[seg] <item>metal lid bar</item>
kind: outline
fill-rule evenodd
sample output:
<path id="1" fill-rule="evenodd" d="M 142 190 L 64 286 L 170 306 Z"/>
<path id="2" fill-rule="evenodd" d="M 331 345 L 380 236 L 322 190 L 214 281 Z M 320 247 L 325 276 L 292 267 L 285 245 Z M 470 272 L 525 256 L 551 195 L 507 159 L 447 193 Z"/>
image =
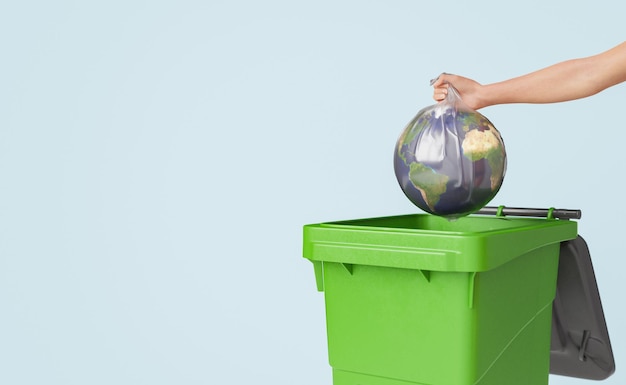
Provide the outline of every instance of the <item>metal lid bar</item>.
<path id="1" fill-rule="evenodd" d="M 552 218 L 568 220 L 569 219 L 580 219 L 582 215 L 581 210 L 563 209 L 557 209 L 551 208 L 547 209 L 537 208 L 521 208 L 500 206 L 496 207 L 487 206 L 476 212 L 475 214 L 505 216 L 520 216 L 535 217 Z"/>

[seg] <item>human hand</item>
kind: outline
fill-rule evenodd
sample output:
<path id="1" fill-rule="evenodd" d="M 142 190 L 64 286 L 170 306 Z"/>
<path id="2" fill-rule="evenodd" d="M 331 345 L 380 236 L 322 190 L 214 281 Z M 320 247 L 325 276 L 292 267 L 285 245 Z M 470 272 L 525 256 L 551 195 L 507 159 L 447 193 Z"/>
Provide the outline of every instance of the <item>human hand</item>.
<path id="1" fill-rule="evenodd" d="M 432 80 L 430 84 L 434 87 L 433 98 L 438 103 L 446 98 L 448 91 L 448 86 L 451 85 L 457 90 L 463 101 L 467 106 L 475 110 L 477 110 L 488 105 L 482 101 L 480 94 L 483 86 L 477 82 L 471 79 L 456 75 L 443 73 L 437 78 Z"/>

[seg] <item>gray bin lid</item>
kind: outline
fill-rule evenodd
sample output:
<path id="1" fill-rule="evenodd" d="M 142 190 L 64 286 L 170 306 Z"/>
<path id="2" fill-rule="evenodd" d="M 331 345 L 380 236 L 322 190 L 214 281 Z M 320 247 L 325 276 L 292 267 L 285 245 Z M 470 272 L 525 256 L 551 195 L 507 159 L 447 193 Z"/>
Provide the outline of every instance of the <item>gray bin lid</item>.
<path id="1" fill-rule="evenodd" d="M 603 380 L 610 376 L 615 371 L 615 364 L 599 293 L 589 252 L 586 242 L 579 236 L 574 240 L 562 242 L 560 252 L 556 295 L 553 305 L 553 312 L 551 348 L 550 373 L 559 375 L 596 380 Z"/>

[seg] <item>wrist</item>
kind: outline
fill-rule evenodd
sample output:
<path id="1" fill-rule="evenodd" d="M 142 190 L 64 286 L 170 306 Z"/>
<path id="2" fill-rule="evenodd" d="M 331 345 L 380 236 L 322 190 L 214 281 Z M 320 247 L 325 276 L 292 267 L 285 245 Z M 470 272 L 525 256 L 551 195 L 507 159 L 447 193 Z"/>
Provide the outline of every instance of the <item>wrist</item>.
<path id="1" fill-rule="evenodd" d="M 492 98 L 493 90 L 493 85 L 478 85 L 476 91 L 476 104 L 478 109 L 490 106 L 496 104 Z"/>

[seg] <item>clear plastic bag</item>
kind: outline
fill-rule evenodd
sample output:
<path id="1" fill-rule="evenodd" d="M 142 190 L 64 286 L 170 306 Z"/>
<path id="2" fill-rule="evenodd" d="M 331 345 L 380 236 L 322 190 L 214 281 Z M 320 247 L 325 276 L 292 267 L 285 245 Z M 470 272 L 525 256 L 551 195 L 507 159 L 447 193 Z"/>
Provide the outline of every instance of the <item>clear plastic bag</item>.
<path id="1" fill-rule="evenodd" d="M 421 209 L 429 213 L 450 218 L 456 218 L 476 212 L 492 200 L 501 187 L 506 172 L 506 153 L 504 143 L 498 130 L 485 116 L 465 105 L 452 85 L 448 85 L 448 94 L 443 101 L 420 110 L 404 129 L 397 142 L 394 154 L 394 167 L 397 180 L 408 199 Z"/>

